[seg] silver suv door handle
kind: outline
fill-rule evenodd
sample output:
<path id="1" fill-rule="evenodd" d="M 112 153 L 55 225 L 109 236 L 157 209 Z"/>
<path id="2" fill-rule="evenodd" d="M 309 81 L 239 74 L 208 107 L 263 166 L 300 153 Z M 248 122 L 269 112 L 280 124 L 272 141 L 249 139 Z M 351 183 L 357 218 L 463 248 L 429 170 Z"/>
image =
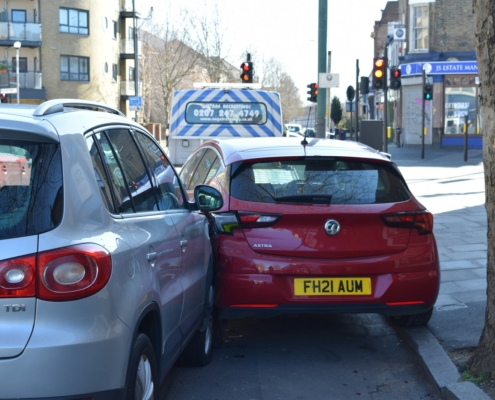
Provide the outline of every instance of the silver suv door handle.
<path id="1" fill-rule="evenodd" d="M 147 260 L 150 262 L 155 261 L 157 257 L 157 253 L 153 251 L 147 254 Z"/>
<path id="2" fill-rule="evenodd" d="M 187 246 L 188 242 L 187 240 L 183 239 L 184 240 L 180 240 L 180 244 L 181 248 L 183 248 Z"/>

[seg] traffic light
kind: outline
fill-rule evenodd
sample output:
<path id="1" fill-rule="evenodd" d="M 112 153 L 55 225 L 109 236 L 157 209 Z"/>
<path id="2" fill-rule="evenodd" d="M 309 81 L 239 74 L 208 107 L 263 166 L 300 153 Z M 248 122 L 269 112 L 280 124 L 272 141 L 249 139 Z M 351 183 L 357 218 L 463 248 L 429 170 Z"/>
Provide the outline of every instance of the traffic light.
<path id="1" fill-rule="evenodd" d="M 9 102 L 7 100 L 7 95 L 4 93 L 3 93 L 0 95 L 1 103 L 5 103 Z"/>
<path id="2" fill-rule="evenodd" d="M 317 102 L 318 88 L 318 84 L 314 83 L 312 83 L 306 86 L 310 89 L 306 92 L 309 96 L 307 99 L 308 101 L 316 103 Z"/>
<path id="3" fill-rule="evenodd" d="M 397 90 L 401 88 L 401 72 L 399 68 L 397 67 L 395 67 L 391 69 L 390 86 L 391 89 L 393 89 Z"/>
<path id="4" fill-rule="evenodd" d="M 369 78 L 365 76 L 363 76 L 361 77 L 360 86 L 360 90 L 361 94 L 368 94 L 369 92 Z"/>
<path id="5" fill-rule="evenodd" d="M 423 96 L 424 100 L 431 101 L 433 100 L 433 86 L 431 83 L 427 82 L 426 82 L 423 88 Z"/>
<path id="6" fill-rule="evenodd" d="M 385 89 L 386 85 L 386 80 L 387 78 L 386 73 L 387 67 L 385 58 L 379 58 L 374 58 L 373 75 L 373 88 L 376 90 Z"/>
<path id="7" fill-rule="evenodd" d="M 253 81 L 253 64 L 251 61 L 247 61 L 241 64 L 241 73 L 240 77 L 243 83 L 252 83 Z"/>

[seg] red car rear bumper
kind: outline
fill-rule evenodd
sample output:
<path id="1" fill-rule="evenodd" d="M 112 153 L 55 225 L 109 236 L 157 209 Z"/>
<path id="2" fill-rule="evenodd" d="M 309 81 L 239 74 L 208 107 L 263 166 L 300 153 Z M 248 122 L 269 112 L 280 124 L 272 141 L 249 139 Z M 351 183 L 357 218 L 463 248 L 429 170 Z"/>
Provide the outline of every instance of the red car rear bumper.
<path id="1" fill-rule="evenodd" d="M 261 254 L 250 249 L 246 243 L 242 244 L 238 241 L 226 238 L 224 244 L 221 237 L 218 255 L 217 296 L 216 303 L 220 317 L 226 319 L 250 316 L 265 317 L 283 314 L 300 313 L 377 313 L 394 316 L 422 313 L 432 308 L 437 298 L 440 282 L 440 274 L 437 250 L 433 235 L 424 235 L 418 240 L 412 240 L 405 251 L 384 256 L 348 259 L 326 259 L 281 257 Z M 371 294 L 361 295 L 338 295 L 296 296 L 294 292 L 294 278 L 335 278 L 365 277 L 371 279 Z"/>

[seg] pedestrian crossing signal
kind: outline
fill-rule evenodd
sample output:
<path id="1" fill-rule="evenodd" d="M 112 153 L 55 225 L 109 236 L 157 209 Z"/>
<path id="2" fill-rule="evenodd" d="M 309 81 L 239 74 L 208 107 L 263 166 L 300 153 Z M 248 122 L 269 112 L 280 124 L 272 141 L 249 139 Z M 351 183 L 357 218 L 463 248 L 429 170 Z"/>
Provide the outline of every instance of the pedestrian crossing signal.
<path id="1" fill-rule="evenodd" d="M 433 85 L 429 83 L 427 83 L 424 85 L 423 92 L 423 96 L 424 100 L 430 101 L 433 100 Z"/>
<path id="2" fill-rule="evenodd" d="M 0 96 L 1 103 L 7 103 L 7 95 L 4 93 L 3 92 Z"/>

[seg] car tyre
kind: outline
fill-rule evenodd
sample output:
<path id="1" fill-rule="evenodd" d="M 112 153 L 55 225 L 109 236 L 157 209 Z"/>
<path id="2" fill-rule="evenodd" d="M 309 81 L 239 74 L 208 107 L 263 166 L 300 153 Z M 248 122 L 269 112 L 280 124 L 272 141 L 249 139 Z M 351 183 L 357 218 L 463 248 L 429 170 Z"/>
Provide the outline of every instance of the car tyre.
<path id="1" fill-rule="evenodd" d="M 183 351 L 177 362 L 178 366 L 195 367 L 199 367 L 204 366 L 210 363 L 213 357 L 213 349 L 214 333 L 216 326 L 215 321 L 216 317 L 214 314 L 214 295 L 213 272 L 213 264 L 211 258 L 210 259 L 207 277 L 207 283 L 203 324 L 199 330 L 194 335 Z"/>
<path id="2" fill-rule="evenodd" d="M 426 325 L 429 321 L 432 315 L 433 309 L 431 309 L 428 311 L 423 313 L 410 315 L 400 316 L 389 317 L 389 319 L 393 325 L 400 327 L 405 328 L 420 326 Z"/>
<path id="3" fill-rule="evenodd" d="M 154 349 L 147 335 L 139 333 L 135 341 L 131 353 L 126 381 L 126 400 L 156 400 L 158 387 L 157 374 L 157 367 Z"/>

